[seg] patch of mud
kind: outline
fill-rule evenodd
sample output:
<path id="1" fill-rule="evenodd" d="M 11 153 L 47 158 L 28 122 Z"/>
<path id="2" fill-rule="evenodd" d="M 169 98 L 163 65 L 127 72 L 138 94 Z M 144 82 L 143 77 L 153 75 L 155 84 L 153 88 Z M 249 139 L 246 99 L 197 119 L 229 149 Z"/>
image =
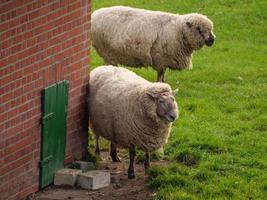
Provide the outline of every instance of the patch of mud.
<path id="1" fill-rule="evenodd" d="M 120 179 L 118 183 L 111 183 L 108 187 L 93 191 L 86 190 L 78 188 L 60 188 L 53 186 L 47 188 L 35 194 L 32 200 L 148 200 L 152 198 L 153 194 L 153 190 L 150 189 L 148 185 L 148 177 L 145 173 L 144 169 L 143 164 L 136 164 L 135 167 L 136 178 L 133 180 L 129 180 L 127 176 L 129 161 L 127 157 L 123 157 L 119 163 L 115 163 L 111 161 L 109 157 L 107 152 L 101 152 L 102 160 L 99 165 L 99 169 L 103 169 L 112 172 L 117 172 Z"/>

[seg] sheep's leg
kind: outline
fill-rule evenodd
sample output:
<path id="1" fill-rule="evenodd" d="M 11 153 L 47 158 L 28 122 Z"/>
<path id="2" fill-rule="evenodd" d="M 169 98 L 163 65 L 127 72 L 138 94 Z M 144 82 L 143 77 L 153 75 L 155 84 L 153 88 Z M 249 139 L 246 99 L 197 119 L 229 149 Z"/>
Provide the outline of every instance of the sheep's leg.
<path id="1" fill-rule="evenodd" d="M 117 147 L 115 143 L 111 142 L 110 149 L 110 155 L 112 158 L 113 162 L 120 162 L 120 159 L 117 154 Z"/>
<path id="2" fill-rule="evenodd" d="M 150 156 L 149 152 L 146 152 L 145 155 L 144 165 L 145 169 L 148 169 L 150 166 Z"/>
<path id="3" fill-rule="evenodd" d="M 133 179 L 135 178 L 134 165 L 135 156 L 136 152 L 135 151 L 135 147 L 133 146 L 132 145 L 129 149 L 130 165 L 129 163 L 128 174 L 128 179 Z"/>
<path id="4" fill-rule="evenodd" d="M 95 135 L 95 153 L 99 155 L 100 155 L 99 141 L 99 136 Z"/>
<path id="5" fill-rule="evenodd" d="M 157 82 L 164 82 L 164 77 L 165 69 L 161 68 L 162 69 L 158 70 L 157 75 Z"/>

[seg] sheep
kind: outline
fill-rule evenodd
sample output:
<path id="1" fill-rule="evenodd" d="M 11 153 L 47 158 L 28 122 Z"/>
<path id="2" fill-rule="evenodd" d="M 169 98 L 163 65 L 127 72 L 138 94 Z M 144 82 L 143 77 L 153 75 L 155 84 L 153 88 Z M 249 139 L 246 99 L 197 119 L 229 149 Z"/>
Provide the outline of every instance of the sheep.
<path id="1" fill-rule="evenodd" d="M 89 103 L 89 119 L 90 127 L 96 136 L 96 151 L 99 151 L 98 137 L 101 136 L 111 141 L 111 149 L 110 154 L 114 162 L 118 161 L 116 147 L 118 146 L 129 149 L 130 163 L 128 170 L 128 179 L 135 178 L 134 168 L 135 146 L 146 152 L 146 158 L 144 164 L 146 169 L 150 166 L 149 157 L 149 152 L 153 151 L 163 146 L 167 141 L 172 123 L 178 117 L 178 108 L 174 96 L 178 91 L 172 91 L 168 84 L 158 82 L 152 83 L 142 78 L 131 71 L 122 67 L 106 66 L 102 66 L 91 71 L 89 85 L 90 94 Z"/>
<path id="2" fill-rule="evenodd" d="M 92 44 L 95 48 L 97 52 L 104 60 L 106 64 L 116 66 L 119 64 L 132 67 L 152 66 L 157 72 L 157 81 L 164 82 L 164 75 L 166 68 L 181 70 L 187 68 L 192 69 L 192 55 L 194 51 L 201 48 L 205 45 L 212 46 L 216 36 L 212 33 L 214 23 L 205 16 L 200 14 L 194 13 L 182 15 L 168 13 L 164 12 L 154 11 L 121 6 L 113 6 L 115 7 L 101 8 L 92 13 L 92 25 L 91 30 Z"/>

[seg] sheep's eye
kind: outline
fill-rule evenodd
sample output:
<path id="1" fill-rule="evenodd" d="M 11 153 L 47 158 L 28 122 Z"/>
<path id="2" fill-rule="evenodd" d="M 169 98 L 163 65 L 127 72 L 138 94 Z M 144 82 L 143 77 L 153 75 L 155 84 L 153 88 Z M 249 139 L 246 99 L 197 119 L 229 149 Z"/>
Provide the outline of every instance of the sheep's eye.
<path id="1" fill-rule="evenodd" d="M 158 102 L 161 104 L 165 103 L 164 102 L 164 100 L 160 99 Z"/>
<path id="2" fill-rule="evenodd" d="M 199 34 L 202 34 L 202 32 L 200 28 L 201 27 L 198 27 L 196 28 Z"/>

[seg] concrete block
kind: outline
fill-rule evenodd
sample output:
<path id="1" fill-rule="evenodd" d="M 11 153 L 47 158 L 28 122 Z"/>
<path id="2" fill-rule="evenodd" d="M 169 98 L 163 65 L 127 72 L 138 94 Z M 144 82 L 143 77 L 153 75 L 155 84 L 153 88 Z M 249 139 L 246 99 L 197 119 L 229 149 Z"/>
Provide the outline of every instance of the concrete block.
<path id="1" fill-rule="evenodd" d="M 100 169 L 111 170 L 115 170 L 119 167 L 117 167 L 117 163 L 111 162 L 110 163 L 106 161 L 99 161 L 98 164 L 98 168 Z"/>
<path id="2" fill-rule="evenodd" d="M 76 161 L 75 164 L 77 164 L 80 170 L 82 170 L 82 172 L 87 172 L 87 171 L 95 169 L 95 166 L 93 162 L 81 161 Z"/>
<path id="3" fill-rule="evenodd" d="M 98 161 L 97 164 L 99 169 L 103 169 L 108 170 L 109 169 L 107 161 Z"/>
<path id="4" fill-rule="evenodd" d="M 111 183 L 119 183 L 120 179 L 120 175 L 123 173 L 120 171 L 114 171 L 116 172 L 112 172 L 110 173 L 111 179 Z"/>
<path id="5" fill-rule="evenodd" d="M 77 175 L 83 172 L 81 171 L 83 170 L 71 169 L 61 169 L 56 172 L 54 178 L 54 185 L 61 186 L 59 185 L 64 185 L 75 186 L 77 179 Z"/>
<path id="6" fill-rule="evenodd" d="M 97 170 L 92 170 L 94 171 L 89 171 L 85 173 L 79 174 L 78 177 L 78 185 L 85 189 L 89 189 L 94 190 L 109 186 L 110 182 L 110 173 L 105 171 Z"/>

